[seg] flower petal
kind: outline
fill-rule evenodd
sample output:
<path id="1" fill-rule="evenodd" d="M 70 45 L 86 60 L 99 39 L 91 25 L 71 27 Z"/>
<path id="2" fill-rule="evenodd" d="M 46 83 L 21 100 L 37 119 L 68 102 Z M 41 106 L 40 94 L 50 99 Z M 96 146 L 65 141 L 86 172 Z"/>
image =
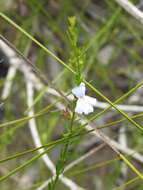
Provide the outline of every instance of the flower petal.
<path id="1" fill-rule="evenodd" d="M 78 98 L 80 98 L 84 96 L 85 96 L 85 92 L 86 88 L 85 87 L 85 83 L 82 82 L 80 85 L 72 89 L 72 93 Z"/>
<path id="2" fill-rule="evenodd" d="M 89 96 L 87 96 L 85 94 L 84 99 L 86 103 L 87 101 L 87 103 L 92 105 L 95 106 L 97 101 L 97 99 Z"/>
<path id="3" fill-rule="evenodd" d="M 84 113 L 86 115 L 92 112 L 93 112 L 93 106 L 85 101 L 84 98 L 80 98 L 77 100 L 76 109 L 75 107 L 75 112 L 79 114 L 83 114 Z"/>
<path id="4" fill-rule="evenodd" d="M 84 109 L 83 113 L 86 115 L 93 112 L 94 110 L 92 105 L 87 103 L 84 104 Z"/>
<path id="5" fill-rule="evenodd" d="M 81 114 L 83 113 L 83 101 L 79 98 L 77 101 L 76 105 L 75 110 L 76 113 Z"/>

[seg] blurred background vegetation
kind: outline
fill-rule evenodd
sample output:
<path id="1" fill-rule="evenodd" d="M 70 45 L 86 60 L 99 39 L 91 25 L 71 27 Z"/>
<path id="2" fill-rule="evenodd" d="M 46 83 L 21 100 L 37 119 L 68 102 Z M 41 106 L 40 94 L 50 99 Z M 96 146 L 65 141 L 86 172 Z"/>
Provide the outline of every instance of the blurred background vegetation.
<path id="1" fill-rule="evenodd" d="M 76 29 L 79 35 L 78 45 L 86 48 L 86 58 L 83 71 L 83 74 L 87 80 L 92 82 L 93 85 L 112 101 L 114 101 L 141 81 L 143 77 L 143 27 L 137 20 L 120 8 L 118 4 L 113 0 L 58 0 L 0 0 L 0 10 L 52 51 L 56 55 L 68 64 L 71 50 L 67 36 L 68 24 L 68 17 L 76 15 L 77 21 Z M 31 60 L 57 88 L 66 92 L 74 87 L 74 78 L 70 72 L 20 32 L 0 17 L 0 33 L 14 45 L 20 52 Z M 119 182 L 121 175 L 121 161 L 116 161 L 109 165 L 90 170 L 74 176 L 74 171 L 89 167 L 96 164 L 112 159 L 117 155 L 106 146 L 96 154 L 91 156 L 86 160 L 82 162 L 72 169 L 66 174 L 72 179 L 87 190 L 111 190 L 135 176 L 129 169 L 124 180 Z M 51 176 L 50 172 L 45 166 L 43 162 L 39 159 L 30 166 L 17 173 L 14 178 L 10 178 L 0 184 L 1 190 L 27 190 L 35 189 Z M 1 159 L 9 155 L 27 150 L 34 147 L 30 132 L 27 123 L 19 127 L 15 125 L 0 130 L 0 157 Z M 0 108 L 0 115 L 1 123 L 23 117 L 24 113 L 27 108 L 25 87 L 23 75 L 18 71 L 13 81 L 13 84 L 10 95 L 5 101 L 4 106 Z M 55 107 L 50 114 L 40 117 L 36 120 L 41 140 L 43 144 L 62 137 L 63 127 L 67 122 L 62 113 Z M 142 138 L 142 134 L 128 122 L 125 122 L 109 128 L 102 130 L 113 139 L 118 140 L 119 130 L 124 124 L 126 127 L 126 134 L 128 146 L 136 150 L 142 147 L 143 143 Z M 79 140 L 70 149 L 70 156 L 67 164 L 78 158 L 85 153 L 101 144 L 99 140 L 89 135 L 77 139 Z M 1 176 L 13 169 L 30 158 L 31 154 L 13 160 L 0 165 L 0 170 Z M 9 61 L 5 54 L 0 49 L 0 58 L 5 61 L 0 62 L 0 81 L 1 93 L 5 83 L 5 79 L 9 65 Z M 120 114 L 116 112 L 108 111 L 94 123 L 99 126 L 122 118 Z M 130 96 L 121 103 L 124 104 L 132 104 L 141 105 L 143 102 L 143 91 L 137 90 L 134 96 Z M 55 164 L 59 157 L 60 145 L 48 153 Z M 36 112 L 43 108 L 44 106 L 49 104 L 48 98 L 41 98 L 39 102 L 34 106 Z M 125 188 L 132 190 L 143 190 L 143 185 L 142 181 L 138 181 Z M 141 0 L 134 0 L 133 3 L 143 10 L 142 4 Z M 64 190 L 69 189 L 60 182 L 57 187 L 58 190 Z M 143 168 L 139 162 L 131 160 L 142 172 Z M 87 93 L 94 97 L 96 96 L 89 88 Z M 94 114 L 102 110 L 96 108 Z M 142 125 L 142 119 L 136 121 Z M 98 95 L 97 97 L 99 101 L 103 101 Z M 40 93 L 35 92 L 35 97 Z M 27 180 L 25 184 L 24 180 Z M 133 115 L 133 113 L 128 114 Z"/>

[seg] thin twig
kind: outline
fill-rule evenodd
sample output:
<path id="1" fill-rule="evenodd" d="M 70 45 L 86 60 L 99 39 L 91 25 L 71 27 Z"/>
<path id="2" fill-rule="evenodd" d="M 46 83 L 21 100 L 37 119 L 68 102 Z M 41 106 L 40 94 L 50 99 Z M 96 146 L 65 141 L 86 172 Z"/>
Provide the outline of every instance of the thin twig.
<path id="1" fill-rule="evenodd" d="M 4 86 L 3 89 L 1 97 L 3 101 L 4 100 L 8 97 L 11 90 L 12 85 L 14 76 L 15 76 L 17 68 L 16 70 L 16 67 L 12 66 L 10 66 L 10 69 L 9 67 L 8 72 L 6 77 L 6 81 L 7 81 Z"/>
<path id="2" fill-rule="evenodd" d="M 120 174 L 116 181 L 116 185 L 117 187 L 124 183 L 125 183 L 127 177 L 127 173 L 128 169 L 127 165 L 121 160 L 120 167 Z M 119 129 L 119 133 L 118 140 L 121 145 L 125 148 L 127 148 L 127 139 L 126 130 L 125 126 L 121 126 Z"/>
<path id="3" fill-rule="evenodd" d="M 118 4 L 130 14 L 140 22 L 143 24 L 143 12 L 141 11 L 135 6 L 130 2 L 127 0 L 115 0 Z"/>
<path id="4" fill-rule="evenodd" d="M 64 173 L 73 167 L 81 162 L 89 157 L 93 154 L 94 154 L 106 146 L 106 143 L 103 143 L 101 144 L 97 147 L 94 148 L 88 152 L 84 154 L 84 155 L 79 158 L 75 160 L 65 167 L 64 172 Z"/>
<path id="5" fill-rule="evenodd" d="M 143 106 L 133 105 L 128 105 L 114 104 L 121 110 L 127 112 L 143 112 Z M 110 106 L 108 103 L 96 101 L 98 102 L 96 103 L 95 107 L 103 109 L 105 109 Z M 113 108 L 112 106 L 112 110 L 117 111 Z"/>

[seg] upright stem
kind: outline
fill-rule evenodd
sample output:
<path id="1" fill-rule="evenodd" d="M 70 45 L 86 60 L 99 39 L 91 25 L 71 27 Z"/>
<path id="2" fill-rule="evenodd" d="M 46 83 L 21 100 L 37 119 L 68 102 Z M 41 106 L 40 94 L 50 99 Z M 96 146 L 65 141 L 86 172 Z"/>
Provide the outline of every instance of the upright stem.
<path id="1" fill-rule="evenodd" d="M 58 163 L 56 169 L 56 176 L 54 180 L 53 179 L 49 185 L 49 190 L 55 190 L 56 184 L 58 183 L 59 179 L 59 177 L 63 172 L 65 165 L 66 159 L 67 161 L 68 150 L 71 140 L 72 139 L 68 139 L 67 142 L 65 142 L 63 149 L 61 151 L 61 155 Z M 71 120 L 70 125 L 69 132 L 69 136 L 71 136 L 73 132 L 73 128 L 75 115 L 75 112 L 73 111 Z"/>

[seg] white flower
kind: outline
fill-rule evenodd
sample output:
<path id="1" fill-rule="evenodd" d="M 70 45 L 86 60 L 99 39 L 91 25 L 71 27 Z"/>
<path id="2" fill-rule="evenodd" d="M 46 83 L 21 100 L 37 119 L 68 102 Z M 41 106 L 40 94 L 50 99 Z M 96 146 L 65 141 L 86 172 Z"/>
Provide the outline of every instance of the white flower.
<path id="1" fill-rule="evenodd" d="M 72 89 L 72 93 L 78 98 L 75 109 L 75 112 L 79 114 L 83 114 L 83 113 L 87 115 L 88 114 L 94 111 L 93 107 L 96 103 L 97 100 L 96 99 L 89 96 L 86 96 L 85 93 L 86 90 L 85 83 L 82 82 L 80 85 Z"/>

